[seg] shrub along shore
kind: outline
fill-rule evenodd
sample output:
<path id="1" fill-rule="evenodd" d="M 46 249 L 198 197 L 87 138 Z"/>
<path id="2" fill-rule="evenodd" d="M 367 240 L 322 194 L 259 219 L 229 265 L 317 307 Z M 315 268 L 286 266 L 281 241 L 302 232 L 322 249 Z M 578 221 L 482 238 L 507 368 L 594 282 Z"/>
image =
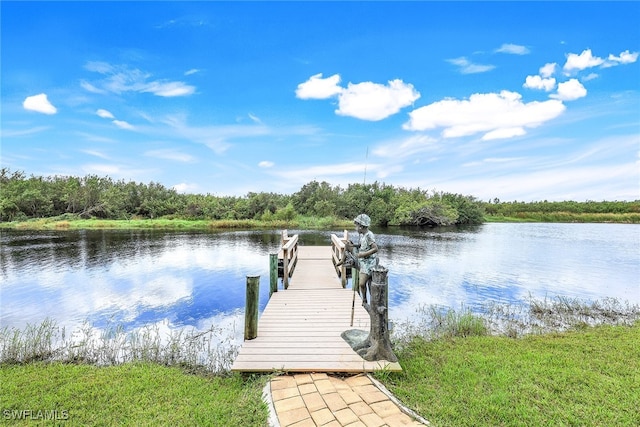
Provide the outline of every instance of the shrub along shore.
<path id="1" fill-rule="evenodd" d="M 503 202 L 498 199 L 483 201 L 473 196 L 416 188 L 404 188 L 377 182 L 366 184 L 350 184 L 345 188 L 325 182 L 311 181 L 292 194 L 261 193 L 250 192 L 243 196 L 218 196 L 210 194 L 183 194 L 154 181 L 146 184 L 90 175 L 82 177 L 66 176 L 27 176 L 23 172 L 0 168 L 0 224 L 7 223 L 6 227 L 38 227 L 43 218 L 55 219 L 58 228 L 77 227 L 77 219 L 124 220 L 131 226 L 140 227 L 138 220 L 154 220 L 148 226 L 158 226 L 158 219 L 166 226 L 186 227 L 185 221 L 197 221 L 188 227 L 217 228 L 279 226 L 274 224 L 288 223 L 304 225 L 305 220 L 340 221 L 349 220 L 364 212 L 370 216 L 374 227 L 418 225 L 429 226 L 472 225 L 495 220 L 586 222 L 625 222 L 640 223 L 640 201 L 623 201 Z M 83 225 L 104 227 L 104 222 Z"/>
<path id="2" fill-rule="evenodd" d="M 58 217 L 31 219 L 22 221 L 0 222 L 0 229 L 25 230 L 67 230 L 90 229 L 146 229 L 219 231 L 245 229 L 352 229 L 353 225 L 351 219 L 341 219 L 333 216 L 319 217 L 298 216 L 289 220 L 264 220 L 256 219 L 234 220 L 209 220 L 161 218 L 157 219 L 139 219 L 121 220 L 93 218 L 89 219 L 71 218 L 65 217 Z M 512 223 L 538 222 L 557 223 L 603 223 L 640 224 L 640 213 L 579 213 L 559 212 L 546 214 L 530 212 L 511 217 L 507 216 L 485 215 L 484 222 L 493 223 L 507 222 Z"/>
<path id="3" fill-rule="evenodd" d="M 423 308 L 422 318 L 410 324 L 396 325 L 393 335 L 394 349 L 404 370 L 399 373 L 379 372 L 374 375 L 405 404 L 437 426 L 581 425 L 586 426 L 611 425 L 628 426 L 640 425 L 637 403 L 640 399 L 640 306 L 609 299 L 594 302 L 557 298 L 530 302 L 529 306 L 488 305 L 482 314 L 433 306 Z M 203 333 L 172 337 L 163 345 L 151 329 L 130 336 L 117 328 L 96 335 L 86 328 L 79 342 L 69 342 L 68 349 L 56 347 L 60 331 L 52 321 L 20 330 L 5 328 L 0 331 L 0 416 L 4 420 L 54 420 L 72 425 L 144 425 L 267 426 L 268 411 L 261 398 L 262 388 L 273 375 L 247 375 L 211 370 L 220 360 L 203 364 L 195 355 L 201 349 L 193 340 L 212 338 Z M 118 363 L 118 356 L 127 351 L 134 356 L 125 363 Z M 230 353 L 222 351 L 208 356 L 228 361 Z"/>

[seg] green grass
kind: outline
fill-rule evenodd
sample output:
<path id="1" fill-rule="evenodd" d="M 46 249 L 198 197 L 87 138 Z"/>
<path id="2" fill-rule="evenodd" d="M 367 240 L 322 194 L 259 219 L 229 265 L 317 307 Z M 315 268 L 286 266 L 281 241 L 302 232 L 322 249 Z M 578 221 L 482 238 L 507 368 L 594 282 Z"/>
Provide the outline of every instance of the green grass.
<path id="1" fill-rule="evenodd" d="M 583 213 L 561 212 L 520 212 L 513 216 L 491 215 L 485 215 L 484 222 L 537 222 L 560 223 L 631 223 L 636 224 L 640 223 L 640 213 Z"/>
<path id="2" fill-rule="evenodd" d="M 445 338 L 433 341 L 417 338 L 397 352 L 403 368 L 401 373 L 388 375 L 385 381 L 387 387 L 405 404 L 437 426 L 640 426 L 640 344 L 640 322 L 634 326 L 602 326 L 569 332 L 532 335 L 519 339 L 495 336 L 472 336 L 464 338 Z"/>
<path id="3" fill-rule="evenodd" d="M 602 326 L 575 331 L 528 336 L 518 339 L 496 336 L 476 336 L 442 338 L 432 341 L 416 338 L 397 352 L 403 368 L 402 373 L 381 373 L 380 378 L 396 397 L 436 426 L 640 426 L 640 413 L 636 410 L 640 396 L 640 322 L 634 326 Z M 268 414 L 260 393 L 269 376 L 257 376 L 192 374 L 179 368 L 146 363 L 134 363 L 105 367 L 91 365 L 35 362 L 24 364 L 0 364 L 0 423 L 21 424 L 10 418 L 29 410 L 28 416 L 55 411 L 66 425 L 137 425 L 266 426 Z M 38 425 L 27 418 L 21 425 Z"/>
<path id="4" fill-rule="evenodd" d="M 53 363 L 33 363 L 22 365 L 3 365 L 0 371 L 0 422 L 16 423 L 15 419 L 22 413 L 28 420 L 22 420 L 22 425 L 36 425 L 30 418 L 35 418 L 40 410 L 44 414 L 57 414 L 60 423 L 72 426 L 100 425 L 109 426 L 124 425 L 147 426 L 265 426 L 268 415 L 267 407 L 260 398 L 266 380 L 265 376 L 244 378 L 238 374 L 227 377 L 192 375 L 175 368 L 164 367 L 154 364 L 129 364 L 107 367 Z"/>
<path id="5" fill-rule="evenodd" d="M 435 306 L 423 307 L 421 319 L 414 325 L 397 325 L 394 329 L 394 348 L 403 369 L 400 373 L 381 371 L 375 376 L 406 405 L 437 426 L 640 426 L 640 414 L 637 410 L 640 391 L 640 306 L 612 299 L 590 302 L 563 297 L 553 299 L 531 300 L 528 306 L 490 306 L 481 314 Z M 270 377 L 266 375 L 245 377 L 217 369 L 222 365 L 227 366 L 234 351 L 209 346 L 217 337 L 215 327 L 203 334 L 195 331 L 173 334 L 162 341 L 158 331 L 151 327 L 129 334 L 116 327 L 101 333 L 88 326 L 74 335 L 76 341 L 69 341 L 52 320 L 20 330 L 5 328 L 0 331 L 0 423 L 16 423 L 15 416 L 28 416 L 21 425 L 37 425 L 29 418 L 56 414 L 67 425 L 154 425 L 265 426 L 268 414 L 260 392 Z"/>
<path id="6" fill-rule="evenodd" d="M 31 230 L 65 230 L 88 229 L 154 229 L 177 230 L 217 230 L 240 229 L 318 229 L 339 227 L 344 228 L 352 228 L 352 222 L 331 217 L 316 218 L 312 217 L 299 216 L 290 221 L 280 220 L 272 220 L 268 221 L 248 219 L 244 220 L 203 220 L 169 219 L 164 218 L 154 219 L 111 220 L 93 219 L 72 219 L 46 218 L 23 221 L 9 222 L 0 222 L 0 229 Z"/>

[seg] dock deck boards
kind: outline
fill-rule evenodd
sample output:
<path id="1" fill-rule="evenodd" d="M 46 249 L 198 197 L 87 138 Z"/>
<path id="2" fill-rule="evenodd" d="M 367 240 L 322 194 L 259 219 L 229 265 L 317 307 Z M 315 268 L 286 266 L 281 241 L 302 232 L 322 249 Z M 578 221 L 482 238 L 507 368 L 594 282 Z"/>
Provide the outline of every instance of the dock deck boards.
<path id="1" fill-rule="evenodd" d="M 368 314 L 361 305 L 360 297 L 356 295 L 353 327 L 350 326 L 353 291 L 349 288 L 343 288 L 334 268 L 331 256 L 331 247 L 299 246 L 297 265 L 288 289 L 280 290 L 272 295 L 258 322 L 258 337 L 252 340 L 245 340 L 232 366 L 232 371 L 266 372 L 275 371 L 300 372 L 369 372 L 382 369 L 393 371 L 401 371 L 400 364 L 382 361 L 366 362 L 340 337 L 343 330 L 360 329 L 368 332 L 370 319 Z"/>

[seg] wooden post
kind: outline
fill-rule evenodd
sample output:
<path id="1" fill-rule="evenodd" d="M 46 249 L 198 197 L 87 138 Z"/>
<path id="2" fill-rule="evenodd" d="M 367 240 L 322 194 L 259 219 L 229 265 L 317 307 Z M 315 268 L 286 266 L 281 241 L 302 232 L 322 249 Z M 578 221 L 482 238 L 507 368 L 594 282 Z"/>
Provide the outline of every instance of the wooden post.
<path id="1" fill-rule="evenodd" d="M 365 309 L 369 312 L 370 318 L 370 333 L 366 340 L 355 349 L 366 361 L 385 360 L 392 362 L 397 362 L 397 358 L 391 348 L 388 326 L 388 283 L 387 276 L 388 270 L 382 266 L 376 266 L 371 271 L 372 275 L 371 288 L 371 305 L 366 304 Z"/>
<path id="2" fill-rule="evenodd" d="M 259 298 L 259 292 L 260 276 L 247 276 L 246 281 L 246 298 L 245 317 L 244 340 L 251 340 L 257 338 L 258 326 Z"/>
<path id="3" fill-rule="evenodd" d="M 297 263 L 298 249 L 298 235 L 290 236 L 282 247 L 283 257 L 283 280 L 284 290 L 288 289 L 289 284 L 289 280 Z"/>
<path id="4" fill-rule="evenodd" d="M 350 325 L 352 328 L 354 320 L 355 302 L 355 296 L 359 288 L 359 270 L 356 269 L 352 267 L 351 269 L 352 275 L 352 303 L 351 318 Z"/>
<path id="5" fill-rule="evenodd" d="M 278 254 L 270 254 L 269 261 L 270 259 L 270 291 L 269 298 L 275 292 L 277 292 L 278 268 Z"/>
<path id="6" fill-rule="evenodd" d="M 285 290 L 288 289 L 289 283 L 289 252 L 287 248 L 283 247 L 283 286 Z"/>
<path id="7" fill-rule="evenodd" d="M 340 272 L 341 284 L 343 288 L 346 288 L 347 280 L 347 269 L 344 263 L 340 267 Z"/>
<path id="8" fill-rule="evenodd" d="M 352 277 L 352 287 L 355 292 L 357 292 L 359 288 L 359 270 L 355 268 L 352 267 L 351 271 Z"/>

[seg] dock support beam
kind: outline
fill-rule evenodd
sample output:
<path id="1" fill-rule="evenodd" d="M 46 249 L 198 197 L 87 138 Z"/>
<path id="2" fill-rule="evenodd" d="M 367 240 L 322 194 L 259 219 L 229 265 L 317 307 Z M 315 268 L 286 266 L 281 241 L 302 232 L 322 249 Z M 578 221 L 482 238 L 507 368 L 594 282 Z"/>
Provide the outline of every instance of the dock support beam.
<path id="1" fill-rule="evenodd" d="M 260 276 L 247 276 L 246 281 L 246 298 L 245 317 L 244 340 L 251 340 L 257 338 L 258 326 L 259 302 L 259 292 Z"/>
<path id="2" fill-rule="evenodd" d="M 278 254 L 270 254 L 269 261 L 270 259 L 270 291 L 269 298 L 273 293 L 277 292 L 278 282 L 277 284 L 278 278 Z"/>

